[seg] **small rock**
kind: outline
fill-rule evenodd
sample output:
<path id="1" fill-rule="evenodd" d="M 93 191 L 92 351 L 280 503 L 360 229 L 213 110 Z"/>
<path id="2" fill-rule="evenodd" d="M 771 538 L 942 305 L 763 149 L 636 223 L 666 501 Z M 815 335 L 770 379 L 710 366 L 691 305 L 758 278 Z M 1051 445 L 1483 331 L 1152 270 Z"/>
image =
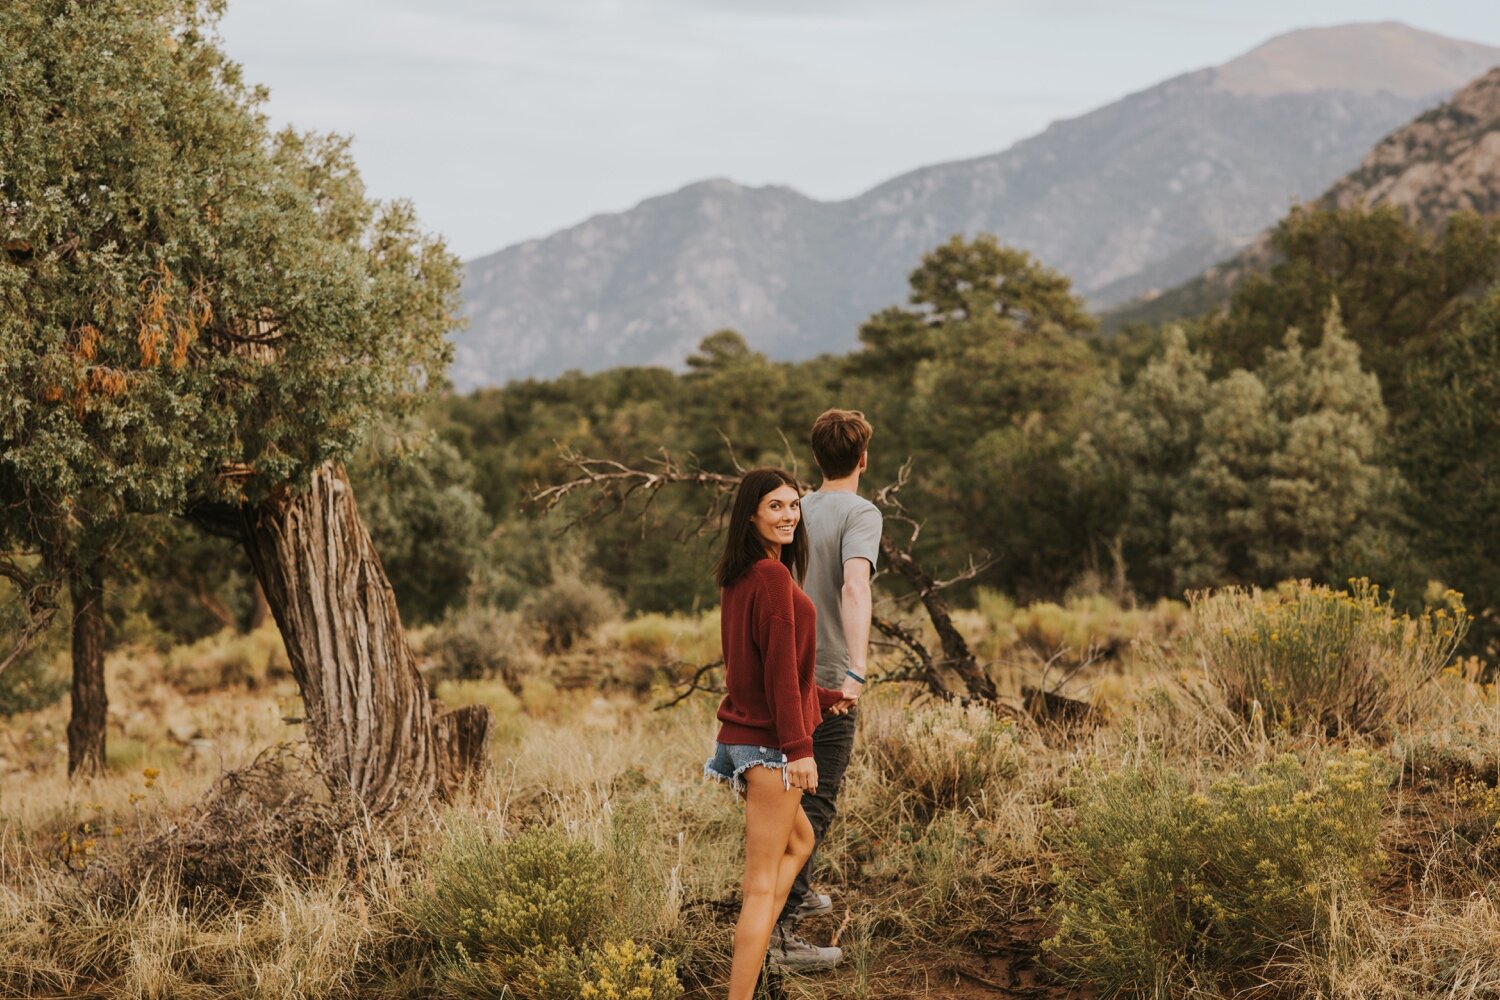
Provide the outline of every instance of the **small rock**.
<path id="1" fill-rule="evenodd" d="M 184 745 L 188 745 L 195 741 L 201 734 L 197 725 L 191 721 L 183 720 L 172 720 L 167 723 L 167 734 L 174 742 Z"/>
<path id="2" fill-rule="evenodd" d="M 190 764 L 202 760 L 208 759 L 216 752 L 216 741 L 198 736 L 190 741 L 182 757 L 182 761 L 184 765 Z"/>

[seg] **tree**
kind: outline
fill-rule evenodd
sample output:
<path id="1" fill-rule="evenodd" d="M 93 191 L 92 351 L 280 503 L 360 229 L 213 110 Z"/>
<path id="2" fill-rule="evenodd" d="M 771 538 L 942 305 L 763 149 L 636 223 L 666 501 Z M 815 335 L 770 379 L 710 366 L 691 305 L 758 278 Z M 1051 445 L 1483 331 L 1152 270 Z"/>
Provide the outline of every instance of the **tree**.
<path id="1" fill-rule="evenodd" d="M 1072 290 L 1068 278 L 1036 262 L 1027 252 L 1002 245 L 994 235 L 981 234 L 968 241 L 958 235 L 924 255 L 922 263 L 910 276 L 910 303 L 923 308 L 932 320 L 944 322 L 993 315 L 1012 321 L 1027 332 L 1036 333 L 1051 328 L 1072 334 L 1094 330 L 1096 322 Z"/>
<path id="2" fill-rule="evenodd" d="M 1210 377 L 1212 358 L 1191 350 L 1180 331 L 1169 334 L 1163 355 L 1146 366 L 1132 386 L 1111 385 L 1101 395 L 1071 462 L 1081 480 L 1112 484 L 1120 513 L 1110 529 L 1119 535 L 1135 583 L 1154 595 L 1233 583 L 1268 585 L 1289 576 L 1336 580 L 1349 572 L 1370 569 L 1370 554 L 1384 545 L 1396 509 L 1398 474 L 1384 462 L 1380 442 L 1388 420 L 1375 377 L 1360 368 L 1359 351 L 1344 332 L 1336 304 L 1327 313 L 1317 347 L 1305 351 L 1297 330 L 1287 331 L 1283 348 L 1268 353 L 1259 371 L 1236 370 L 1217 380 Z"/>
<path id="3" fill-rule="evenodd" d="M 1042 497 L 1043 484 L 1063 484 L 1061 460 L 1076 431 L 1070 424 L 1079 394 L 1092 385 L 1099 369 L 1084 337 L 1095 324 L 1065 278 L 1037 263 L 1025 252 L 1002 246 L 993 236 L 981 235 L 969 242 L 958 236 L 925 255 L 910 277 L 910 306 L 882 310 L 860 327 L 864 349 L 849 359 L 848 374 L 859 380 L 877 429 L 877 453 L 895 458 L 913 456 L 924 474 L 909 487 L 915 508 L 936 512 L 921 536 L 930 560 L 935 549 L 953 562 L 976 544 L 993 552 L 1010 589 L 1021 592 L 1057 590 L 1081 568 L 1085 536 L 1067 490 Z"/>
<path id="4" fill-rule="evenodd" d="M 480 497 L 472 489 L 473 470 L 454 447 L 441 439 L 395 435 L 361 451 L 350 476 L 360 484 L 361 510 L 406 621 L 433 622 L 466 598 L 471 576 L 477 565 L 488 527 Z"/>
<path id="5" fill-rule="evenodd" d="M 1475 618 L 1470 636 L 1487 657 L 1500 652 L 1500 452 L 1495 447 L 1500 438 L 1500 288 L 1495 288 L 1464 322 L 1442 334 L 1438 348 L 1407 372 L 1406 385 L 1409 411 L 1398 419 L 1401 467 L 1412 488 L 1411 519 L 1420 548 L 1434 575 L 1464 593 Z"/>
<path id="6" fill-rule="evenodd" d="M 1176 587 L 1175 561 L 1172 555 L 1171 524 L 1178 505 L 1185 471 L 1196 458 L 1211 394 L 1208 356 L 1191 350 L 1182 331 L 1169 330 L 1161 354 L 1147 365 L 1127 388 L 1115 378 L 1105 379 L 1091 402 L 1074 451 L 1066 465 L 1076 482 L 1088 484 L 1108 498 L 1105 505 L 1115 516 L 1097 528 L 1096 544 L 1117 545 L 1129 565 L 1131 583 L 1151 594 L 1172 593 Z"/>
<path id="7" fill-rule="evenodd" d="M 371 204 L 341 138 L 269 133 L 257 106 L 265 94 L 248 86 L 212 36 L 221 2 L 146 0 L 126 7 L 37 0 L 0 9 L 0 171 L 0 382 L 0 479 L 10 484 L 3 537 L 40 548 L 53 575 L 68 577 L 84 599 L 74 627 L 88 641 L 99 567 L 109 559 L 111 537 L 130 513 L 183 513 L 243 539 L 280 627 L 307 707 L 311 740 L 331 786 L 353 792 L 375 813 L 393 812 L 448 782 L 439 772 L 453 725 L 434 726 L 381 566 L 360 523 L 339 461 L 379 416 L 411 411 L 442 378 L 456 303 L 458 263 L 438 241 L 422 233 L 409 206 Z M 98 663 L 98 644 L 75 641 L 75 672 Z"/>
<path id="8" fill-rule="evenodd" d="M 1207 327 L 1207 344 L 1222 366 L 1254 368 L 1292 326 L 1310 332 L 1308 347 L 1315 347 L 1323 313 L 1332 298 L 1343 304 L 1343 328 L 1360 348 L 1366 369 L 1377 375 L 1389 404 L 1399 410 L 1400 377 L 1408 358 L 1427 355 L 1439 341 L 1441 332 L 1453 326 L 1484 288 L 1500 275 L 1500 227 L 1470 212 L 1451 217 L 1439 232 L 1410 224 L 1393 205 L 1371 209 L 1299 207 L 1287 215 L 1272 234 L 1271 249 L 1275 262 L 1266 272 L 1249 275 L 1235 291 L 1225 317 Z"/>

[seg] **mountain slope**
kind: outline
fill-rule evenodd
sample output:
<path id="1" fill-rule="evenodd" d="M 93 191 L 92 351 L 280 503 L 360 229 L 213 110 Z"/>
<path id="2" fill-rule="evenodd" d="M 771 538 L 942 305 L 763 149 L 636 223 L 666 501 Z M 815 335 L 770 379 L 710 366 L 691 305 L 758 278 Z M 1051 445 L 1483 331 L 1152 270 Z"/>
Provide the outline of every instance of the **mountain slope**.
<path id="1" fill-rule="evenodd" d="M 1283 214 L 1289 203 L 1320 192 L 1383 135 L 1500 59 L 1500 50 L 1446 39 L 1392 23 L 1292 32 L 1222 66 L 1186 74 L 1075 119 L 1058 123 L 1001 153 L 912 171 L 845 202 L 820 202 L 783 187 L 748 188 L 725 180 L 707 181 L 470 262 L 463 293 L 470 327 L 458 337 L 453 377 L 460 390 L 574 367 L 593 370 L 620 364 L 677 364 L 706 333 L 729 325 L 774 357 L 795 359 L 853 347 L 859 322 L 877 308 L 905 299 L 905 277 L 923 252 L 956 232 L 993 232 L 1069 275 L 1096 306 L 1122 302 L 1152 287 L 1170 287 L 1245 245 Z"/>
<path id="2" fill-rule="evenodd" d="M 1326 208 L 1397 206 L 1409 220 L 1434 227 L 1461 210 L 1500 216 L 1500 67 L 1496 67 L 1468 84 L 1444 104 L 1425 113 L 1380 140 L 1360 164 L 1311 203 Z M 1155 298 L 1130 303 L 1106 315 L 1105 330 L 1115 330 L 1136 322 L 1157 323 L 1198 314 L 1226 301 L 1240 278 L 1271 263 L 1269 229 L 1242 251 L 1191 280 Z"/>

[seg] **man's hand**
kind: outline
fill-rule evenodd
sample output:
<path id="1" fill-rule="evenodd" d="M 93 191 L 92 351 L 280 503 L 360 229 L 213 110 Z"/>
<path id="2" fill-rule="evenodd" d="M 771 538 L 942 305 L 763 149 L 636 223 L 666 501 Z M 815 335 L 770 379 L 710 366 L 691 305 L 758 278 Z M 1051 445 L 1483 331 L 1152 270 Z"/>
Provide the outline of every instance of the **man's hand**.
<path id="1" fill-rule="evenodd" d="M 864 683 L 856 680 L 852 677 L 846 676 L 840 688 L 840 692 L 845 701 L 849 702 L 851 705 L 857 702 L 862 692 L 865 685 Z"/>
<path id="2" fill-rule="evenodd" d="M 818 782 L 817 768 L 815 758 L 807 757 L 789 762 L 786 769 L 788 780 L 792 788 L 799 789 L 809 792 L 816 790 Z"/>

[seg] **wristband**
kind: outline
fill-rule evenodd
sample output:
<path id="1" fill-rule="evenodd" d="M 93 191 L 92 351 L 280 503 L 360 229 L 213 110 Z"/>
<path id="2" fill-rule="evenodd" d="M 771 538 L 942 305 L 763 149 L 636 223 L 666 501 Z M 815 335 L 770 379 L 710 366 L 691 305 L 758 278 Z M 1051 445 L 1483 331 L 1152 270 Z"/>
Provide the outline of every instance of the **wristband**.
<path id="1" fill-rule="evenodd" d="M 846 670 L 846 676 L 853 679 L 861 684 L 865 684 L 865 678 L 855 672 L 852 670 Z"/>

